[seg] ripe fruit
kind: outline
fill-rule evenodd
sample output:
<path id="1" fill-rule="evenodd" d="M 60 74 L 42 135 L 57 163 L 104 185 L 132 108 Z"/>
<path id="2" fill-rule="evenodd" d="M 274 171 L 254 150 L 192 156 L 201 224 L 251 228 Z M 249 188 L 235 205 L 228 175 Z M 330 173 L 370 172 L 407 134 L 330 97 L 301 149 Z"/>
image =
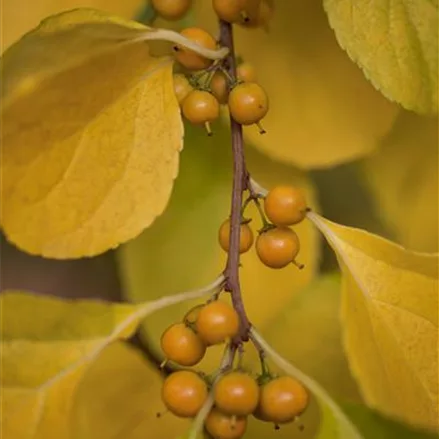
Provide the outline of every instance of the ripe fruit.
<path id="1" fill-rule="evenodd" d="M 256 251 L 258 256 L 262 263 L 271 268 L 279 269 L 286 266 L 294 261 L 300 249 L 300 243 L 297 234 L 292 230 L 286 227 L 277 227 L 261 233 L 256 240 Z"/>
<path id="2" fill-rule="evenodd" d="M 174 74 L 173 77 L 174 92 L 177 98 L 179 104 L 181 105 L 183 101 L 192 90 L 193 92 L 193 88 L 184 74 Z"/>
<path id="3" fill-rule="evenodd" d="M 215 97 L 209 92 L 200 90 L 193 90 L 187 95 L 182 104 L 182 113 L 187 120 L 196 125 L 204 125 L 209 135 L 211 135 L 210 123 L 218 118 L 220 113 L 220 108 L 219 103 Z"/>
<path id="4" fill-rule="evenodd" d="M 162 398 L 164 403 L 170 412 L 179 417 L 194 417 L 202 407 L 208 395 L 208 391 L 206 383 L 200 376 L 193 372 L 184 370 L 172 373 L 164 381 L 162 389 Z"/>
<path id="5" fill-rule="evenodd" d="M 192 366 L 198 363 L 204 356 L 206 348 L 203 342 L 193 330 L 184 323 L 178 323 L 172 325 L 166 329 L 161 338 L 161 347 L 167 359 L 175 362 L 183 366 Z"/>
<path id="6" fill-rule="evenodd" d="M 228 100 L 229 91 L 229 87 L 227 79 L 222 71 L 216 71 L 213 76 L 210 83 L 210 88 L 212 93 L 216 98 L 220 104 L 226 104 Z"/>
<path id="7" fill-rule="evenodd" d="M 261 386 L 259 403 L 257 411 L 261 419 L 273 422 L 277 424 L 286 423 L 292 421 L 297 416 L 301 414 L 307 407 L 309 398 L 306 390 L 301 383 L 289 376 L 284 376 L 272 380 Z"/>
<path id="8" fill-rule="evenodd" d="M 294 225 L 302 221 L 306 217 L 307 205 L 306 200 L 303 192 L 297 188 L 289 186 L 277 186 L 270 191 L 265 198 L 264 203 L 264 210 L 269 220 L 275 225 L 282 226 Z"/>
<path id="9" fill-rule="evenodd" d="M 247 425 L 247 419 L 244 417 L 235 417 L 227 415 L 214 408 L 210 412 L 205 421 L 205 429 L 213 439 L 240 439 L 245 433 Z"/>
<path id="10" fill-rule="evenodd" d="M 231 305 L 218 300 L 205 305 L 200 311 L 196 323 L 196 329 L 199 336 L 204 342 L 207 345 L 212 345 L 222 343 L 228 338 L 234 337 L 238 333 L 239 327 L 239 316 Z"/>
<path id="11" fill-rule="evenodd" d="M 243 125 L 250 125 L 258 122 L 267 114 L 269 106 L 268 98 L 263 88 L 259 84 L 252 82 L 242 83 L 235 86 L 230 92 L 228 102 L 230 113 L 235 121 Z"/>
<path id="12" fill-rule="evenodd" d="M 178 20 L 186 14 L 190 8 L 193 0 L 151 0 L 151 3 L 157 13 L 162 17 L 168 20 Z"/>
<path id="13" fill-rule="evenodd" d="M 257 77 L 256 75 L 256 71 L 253 65 L 247 62 L 244 62 L 237 67 L 237 76 L 238 80 L 245 82 L 256 82 Z"/>
<path id="14" fill-rule="evenodd" d="M 221 19 L 230 23 L 245 22 L 247 15 L 246 7 L 250 0 L 212 0 L 212 6 L 217 16 Z"/>
<path id="15" fill-rule="evenodd" d="M 191 50 L 181 46 L 177 46 L 174 48 L 175 52 L 175 58 L 180 64 L 189 70 L 203 70 L 213 63 L 213 61 L 202 56 Z M 200 28 L 194 27 L 182 29 L 180 34 L 205 48 L 213 50 L 216 48 L 216 42 L 212 35 L 211 35 L 206 31 Z"/>
<path id="16" fill-rule="evenodd" d="M 214 388 L 214 399 L 216 407 L 224 413 L 229 415 L 244 416 L 251 414 L 257 408 L 259 397 L 259 388 L 257 383 L 252 377 L 245 373 L 241 372 L 231 372 L 221 377 L 218 381 Z"/>
<path id="17" fill-rule="evenodd" d="M 250 249 L 253 244 L 254 240 L 254 236 L 252 231 L 248 224 L 240 224 L 240 232 L 239 253 L 245 253 Z M 230 220 L 228 219 L 221 224 L 219 231 L 219 242 L 221 247 L 224 251 L 228 252 L 229 248 L 230 230 Z"/>

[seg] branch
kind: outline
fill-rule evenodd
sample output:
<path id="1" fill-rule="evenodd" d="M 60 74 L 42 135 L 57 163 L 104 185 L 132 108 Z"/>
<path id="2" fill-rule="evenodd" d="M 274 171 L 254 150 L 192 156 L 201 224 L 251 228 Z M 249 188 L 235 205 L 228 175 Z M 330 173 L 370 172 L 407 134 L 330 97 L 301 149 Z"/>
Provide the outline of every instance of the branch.
<path id="1" fill-rule="evenodd" d="M 246 188 L 247 172 L 245 164 L 243 134 L 241 125 L 230 117 L 231 127 L 231 137 L 233 156 L 233 181 L 230 222 L 231 225 L 228 257 L 225 271 L 226 281 L 225 289 L 231 292 L 233 305 L 240 318 L 240 331 L 234 342 L 238 344 L 248 340 L 248 335 L 251 325 L 245 311 L 241 293 L 239 275 L 239 251 L 241 216 L 241 209 L 243 197 L 243 192 Z M 220 20 L 220 45 L 227 48 L 229 52 L 228 56 L 224 59 L 223 64 L 229 75 L 232 81 L 236 81 L 236 63 L 234 47 L 232 24 Z"/>

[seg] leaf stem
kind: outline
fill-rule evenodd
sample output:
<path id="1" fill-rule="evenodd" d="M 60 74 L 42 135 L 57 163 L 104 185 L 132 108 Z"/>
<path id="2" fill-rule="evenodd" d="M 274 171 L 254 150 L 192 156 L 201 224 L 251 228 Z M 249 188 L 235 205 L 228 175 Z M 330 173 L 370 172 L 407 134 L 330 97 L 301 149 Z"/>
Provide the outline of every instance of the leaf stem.
<path id="1" fill-rule="evenodd" d="M 241 216 L 241 209 L 243 198 L 243 193 L 247 185 L 247 171 L 245 163 L 243 134 L 242 127 L 231 116 L 230 120 L 231 126 L 231 137 L 233 157 L 233 180 L 230 221 L 231 226 L 230 233 L 230 239 L 228 257 L 224 273 L 226 278 L 225 289 L 231 293 L 233 305 L 240 318 L 240 331 L 233 341 L 237 345 L 244 341 L 248 341 L 248 335 L 251 325 L 246 313 L 242 299 L 239 275 L 239 251 Z M 228 49 L 228 55 L 223 61 L 223 67 L 227 72 L 232 81 L 236 81 L 236 61 L 234 47 L 233 33 L 232 24 L 219 20 L 220 32 L 220 45 Z"/>
<path id="2" fill-rule="evenodd" d="M 221 376 L 226 372 L 232 367 L 236 351 L 236 345 L 228 345 L 223 356 L 218 372 L 213 383 L 207 399 L 195 418 L 190 430 L 189 434 L 188 439 L 197 439 L 198 435 L 201 431 L 204 425 L 205 420 L 208 415 L 214 404 L 214 394 L 213 390 L 215 385 Z"/>

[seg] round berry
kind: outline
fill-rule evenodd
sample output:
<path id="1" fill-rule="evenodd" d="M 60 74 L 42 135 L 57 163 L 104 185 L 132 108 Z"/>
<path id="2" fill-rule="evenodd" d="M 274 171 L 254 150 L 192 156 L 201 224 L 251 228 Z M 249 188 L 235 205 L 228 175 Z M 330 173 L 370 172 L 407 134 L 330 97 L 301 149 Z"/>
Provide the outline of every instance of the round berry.
<path id="1" fill-rule="evenodd" d="M 210 88 L 212 93 L 216 98 L 220 104 L 226 104 L 228 101 L 229 88 L 227 79 L 222 71 L 216 71 L 213 76 L 210 83 Z"/>
<path id="2" fill-rule="evenodd" d="M 206 348 L 203 342 L 193 330 L 184 323 L 178 323 L 172 325 L 165 330 L 161 338 L 161 347 L 167 359 L 183 366 L 192 366 L 198 363 L 204 356 Z"/>
<path id="3" fill-rule="evenodd" d="M 201 408 L 206 400 L 208 395 L 208 389 L 204 380 L 194 372 L 184 370 L 172 373 L 164 381 L 162 389 L 162 398 L 164 403 L 170 412 L 177 416 L 185 418 L 195 416 Z"/>
<path id="4" fill-rule="evenodd" d="M 208 59 L 187 48 L 180 46 L 175 46 L 175 57 L 178 62 L 188 70 L 202 70 L 210 66 L 213 62 L 213 60 Z M 205 48 L 213 50 L 216 49 L 216 42 L 212 35 L 211 35 L 206 31 L 200 28 L 193 27 L 183 29 L 180 33 L 183 36 L 191 40 L 201 46 Z"/>
<path id="5" fill-rule="evenodd" d="M 224 342 L 226 339 L 234 337 L 239 332 L 239 316 L 231 305 L 218 300 L 205 305 L 200 311 L 196 323 L 196 329 L 199 336 L 206 345 L 212 345 Z"/>
<path id="6" fill-rule="evenodd" d="M 179 104 L 181 105 L 184 100 L 191 91 L 193 91 L 193 88 L 184 74 L 174 74 L 173 77 L 174 92 L 177 98 Z"/>
<path id="7" fill-rule="evenodd" d="M 168 20 L 178 20 L 186 14 L 190 8 L 192 4 L 192 0 L 151 0 L 151 3 L 158 15 Z"/>
<path id="8" fill-rule="evenodd" d="M 185 118 L 190 122 L 196 125 L 202 125 L 204 124 L 209 134 L 211 134 L 210 127 L 210 123 L 218 118 L 220 113 L 220 108 L 219 103 L 215 97 L 209 92 L 200 90 L 193 90 L 187 95 L 182 104 L 182 112 Z"/>
<path id="9" fill-rule="evenodd" d="M 243 125 L 250 125 L 258 122 L 267 114 L 269 107 L 268 98 L 263 88 L 259 84 L 252 82 L 245 82 L 237 85 L 230 91 L 228 102 L 230 113 L 235 121 Z"/>
<path id="10" fill-rule="evenodd" d="M 231 23 L 244 22 L 246 19 L 246 6 L 247 0 L 212 0 L 212 6 L 216 14 L 220 19 Z"/>
<path id="11" fill-rule="evenodd" d="M 245 373 L 241 372 L 231 372 L 221 377 L 218 381 L 214 388 L 214 399 L 216 407 L 224 413 L 231 415 L 244 416 L 251 414 L 257 408 L 259 397 L 259 388 L 257 383 L 252 377 Z"/>
<path id="12" fill-rule="evenodd" d="M 252 231 L 248 224 L 240 224 L 240 232 L 239 253 L 245 253 L 250 249 L 253 244 L 254 240 L 254 236 Z M 230 220 L 228 219 L 222 223 L 219 229 L 219 242 L 222 249 L 227 252 L 229 251 L 230 229 Z"/>
<path id="13" fill-rule="evenodd" d="M 256 71 L 253 65 L 247 62 L 244 62 L 237 67 L 237 79 L 243 82 L 256 82 L 257 78 Z"/>
<path id="14" fill-rule="evenodd" d="M 256 240 L 256 251 L 258 256 L 262 263 L 271 268 L 279 269 L 286 266 L 294 261 L 300 249 L 300 243 L 297 234 L 292 230 L 286 227 L 277 227 L 261 233 Z"/>
<path id="15" fill-rule="evenodd" d="M 285 226 L 297 224 L 305 218 L 307 209 L 307 203 L 303 191 L 297 188 L 289 186 L 278 186 L 269 191 L 264 201 L 264 210 L 269 220 L 274 224 L 280 226 Z"/>
<path id="16" fill-rule="evenodd" d="M 291 422 L 306 409 L 309 399 L 308 393 L 302 384 L 293 378 L 288 376 L 284 376 L 272 380 L 260 387 L 260 398 L 257 412 L 261 419 L 279 424 Z"/>
<path id="17" fill-rule="evenodd" d="M 247 419 L 244 417 L 239 417 L 229 416 L 214 408 L 210 412 L 205 421 L 205 429 L 212 439 L 238 439 L 242 438 L 246 430 L 247 424 Z"/>

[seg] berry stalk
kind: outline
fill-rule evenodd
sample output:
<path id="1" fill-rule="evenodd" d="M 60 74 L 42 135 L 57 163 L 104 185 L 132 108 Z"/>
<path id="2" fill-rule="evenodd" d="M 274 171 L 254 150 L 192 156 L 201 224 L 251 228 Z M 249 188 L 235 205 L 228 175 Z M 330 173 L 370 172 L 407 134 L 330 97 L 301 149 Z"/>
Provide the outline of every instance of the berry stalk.
<path id="1" fill-rule="evenodd" d="M 230 241 L 228 255 L 225 272 L 224 272 L 226 279 L 225 289 L 231 293 L 232 303 L 240 318 L 240 329 L 238 334 L 233 341 L 237 344 L 248 340 L 248 336 L 251 325 L 247 316 L 242 299 L 239 276 L 240 240 L 241 210 L 243 198 L 243 193 L 247 185 L 247 172 L 245 163 L 243 133 L 242 126 L 231 117 L 231 139 L 233 155 L 233 180 L 230 221 L 231 226 L 230 231 Z M 219 41 L 221 46 L 229 49 L 229 55 L 224 59 L 223 65 L 232 81 L 236 81 L 236 61 L 234 48 L 233 29 L 230 23 L 221 20 L 219 21 L 220 33 Z"/>

